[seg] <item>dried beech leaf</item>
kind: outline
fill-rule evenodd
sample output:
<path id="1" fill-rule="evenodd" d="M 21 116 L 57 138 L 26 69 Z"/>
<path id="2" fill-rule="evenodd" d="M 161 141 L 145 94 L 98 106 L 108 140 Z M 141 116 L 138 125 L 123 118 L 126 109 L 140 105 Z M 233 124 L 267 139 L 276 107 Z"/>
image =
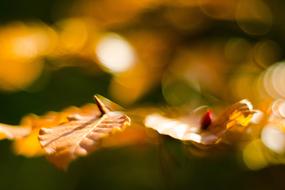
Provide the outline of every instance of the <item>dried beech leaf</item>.
<path id="1" fill-rule="evenodd" d="M 31 133 L 23 138 L 15 140 L 13 144 L 14 153 L 28 157 L 39 156 L 43 155 L 44 151 L 41 147 L 38 140 L 38 134 L 41 126 L 49 126 L 54 123 L 54 120 L 55 122 L 57 116 L 58 116 L 56 112 L 49 112 L 49 113 L 42 117 L 32 114 L 29 115 L 24 117 L 19 125 L 23 128 L 29 128 L 31 129 Z"/>
<path id="2" fill-rule="evenodd" d="M 18 139 L 22 138 L 28 135 L 31 131 L 31 129 L 29 128 L 24 128 L 17 126 L 12 126 L 4 124 L 0 124 L 0 139 Z"/>
<path id="3" fill-rule="evenodd" d="M 201 123 L 197 124 L 175 119 L 171 119 L 160 115 L 161 114 L 152 114 L 146 117 L 145 122 L 146 126 L 153 129 L 157 131 L 161 134 L 168 135 L 174 138 L 184 141 L 191 141 L 199 144 L 208 145 L 219 143 L 222 139 L 227 131 L 235 129 L 245 128 L 249 123 L 251 119 L 254 112 L 252 109 L 252 106 L 250 102 L 246 100 L 243 100 L 234 104 L 227 109 L 219 116 L 216 120 L 212 121 L 211 116 L 208 112 L 202 117 Z"/>
<path id="4" fill-rule="evenodd" d="M 49 112 L 42 116 L 38 116 L 34 114 L 28 115 L 23 118 L 20 124 L 21 127 L 31 128 L 31 133 L 23 138 L 14 140 L 13 147 L 15 153 L 21 155 L 28 157 L 41 156 L 46 154 L 46 153 L 41 146 L 38 139 L 38 135 L 41 128 L 50 128 L 61 124 L 67 122 L 70 118 L 75 117 L 79 115 L 82 117 L 87 117 L 94 114 L 99 116 L 100 112 L 96 104 L 88 104 L 79 108 L 74 106 L 67 108 L 60 112 Z"/>
<path id="5" fill-rule="evenodd" d="M 39 140 L 41 145 L 48 155 L 48 159 L 54 163 L 57 167 L 62 168 L 66 168 L 70 162 L 79 156 L 84 156 L 98 148 L 102 139 L 118 131 L 123 130 L 126 126 L 130 125 L 130 118 L 123 113 L 115 111 L 111 111 L 99 98 L 95 96 L 98 108 L 97 113 L 92 115 L 84 115 L 78 114 L 70 115 L 67 121 L 56 127 L 50 128 L 42 128 L 39 133 Z"/>

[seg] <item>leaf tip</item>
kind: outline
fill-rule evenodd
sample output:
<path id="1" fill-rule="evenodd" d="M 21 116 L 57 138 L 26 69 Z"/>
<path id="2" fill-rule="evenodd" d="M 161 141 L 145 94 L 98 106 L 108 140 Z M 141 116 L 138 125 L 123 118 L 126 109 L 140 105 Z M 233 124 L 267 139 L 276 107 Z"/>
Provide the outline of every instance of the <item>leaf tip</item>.
<path id="1" fill-rule="evenodd" d="M 96 94 L 95 96 L 94 94 L 94 99 L 98 107 L 98 108 L 102 114 L 105 114 L 111 111 L 103 102 L 101 99 L 102 99 L 101 96 L 101 95 Z"/>
<path id="2" fill-rule="evenodd" d="M 242 99 L 239 103 L 244 104 L 248 107 L 249 110 L 253 110 L 253 106 L 251 102 L 250 101 L 246 99 Z"/>

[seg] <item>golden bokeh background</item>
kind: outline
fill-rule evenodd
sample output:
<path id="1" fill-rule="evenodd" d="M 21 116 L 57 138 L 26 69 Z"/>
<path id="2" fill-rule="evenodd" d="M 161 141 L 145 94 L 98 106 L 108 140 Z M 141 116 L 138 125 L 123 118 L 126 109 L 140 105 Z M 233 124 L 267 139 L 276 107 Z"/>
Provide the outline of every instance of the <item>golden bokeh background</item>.
<path id="1" fill-rule="evenodd" d="M 285 189 L 282 179 L 285 175 L 285 119 L 285 70 L 284 52 L 285 48 L 285 3 L 281 1 L 251 0 L 176 0 L 66 0 L 54 1 L 42 0 L 12 1 L 2 0 L 0 4 L 0 99 L 1 107 L 0 116 L 1 122 L 13 124 L 19 122 L 21 117 L 29 113 L 42 114 L 50 110 L 58 111 L 70 105 L 78 106 L 88 102 L 94 94 L 99 93 L 130 109 L 147 106 L 156 107 L 162 106 L 167 109 L 191 110 L 203 105 L 215 107 L 224 106 L 245 98 L 251 101 L 256 109 L 261 110 L 265 118 L 262 124 L 252 124 L 247 141 L 241 142 L 235 150 L 219 157 L 196 156 L 181 144 L 168 138 L 162 138 L 162 145 L 156 146 L 143 144 L 112 150 L 100 151 L 75 163 L 68 173 L 59 172 L 41 158 L 28 158 L 12 155 L 8 140 L 1 144 L 0 164 L 3 189 L 115 189 L 229 189 Z"/>

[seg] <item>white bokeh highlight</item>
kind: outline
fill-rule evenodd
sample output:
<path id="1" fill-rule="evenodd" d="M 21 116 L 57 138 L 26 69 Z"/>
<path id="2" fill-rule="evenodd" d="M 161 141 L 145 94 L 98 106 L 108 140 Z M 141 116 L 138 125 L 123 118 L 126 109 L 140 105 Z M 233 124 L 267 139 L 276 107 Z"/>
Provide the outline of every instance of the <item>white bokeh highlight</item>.
<path id="1" fill-rule="evenodd" d="M 110 72 L 114 73 L 118 73 L 123 72 L 129 69 L 135 62 L 136 56 L 135 57 L 135 52 L 131 45 L 127 42 L 127 40 L 120 36 L 114 33 L 108 33 L 103 36 L 99 41 L 95 49 L 95 53 L 101 65 Z"/>
<path id="2" fill-rule="evenodd" d="M 269 124 L 263 128 L 261 135 L 261 139 L 264 145 L 274 152 L 280 154 L 284 154 L 285 152 L 285 133 L 279 128 L 271 124 Z"/>

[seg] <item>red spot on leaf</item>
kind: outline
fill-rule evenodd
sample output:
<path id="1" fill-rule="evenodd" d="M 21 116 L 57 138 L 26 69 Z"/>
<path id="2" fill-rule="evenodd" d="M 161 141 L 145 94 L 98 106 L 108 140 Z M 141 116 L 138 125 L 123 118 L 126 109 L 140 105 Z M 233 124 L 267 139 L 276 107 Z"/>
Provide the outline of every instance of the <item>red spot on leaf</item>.
<path id="1" fill-rule="evenodd" d="M 210 110 L 206 112 L 203 116 L 201 120 L 201 128 L 203 129 L 207 129 L 212 123 L 212 113 Z"/>

